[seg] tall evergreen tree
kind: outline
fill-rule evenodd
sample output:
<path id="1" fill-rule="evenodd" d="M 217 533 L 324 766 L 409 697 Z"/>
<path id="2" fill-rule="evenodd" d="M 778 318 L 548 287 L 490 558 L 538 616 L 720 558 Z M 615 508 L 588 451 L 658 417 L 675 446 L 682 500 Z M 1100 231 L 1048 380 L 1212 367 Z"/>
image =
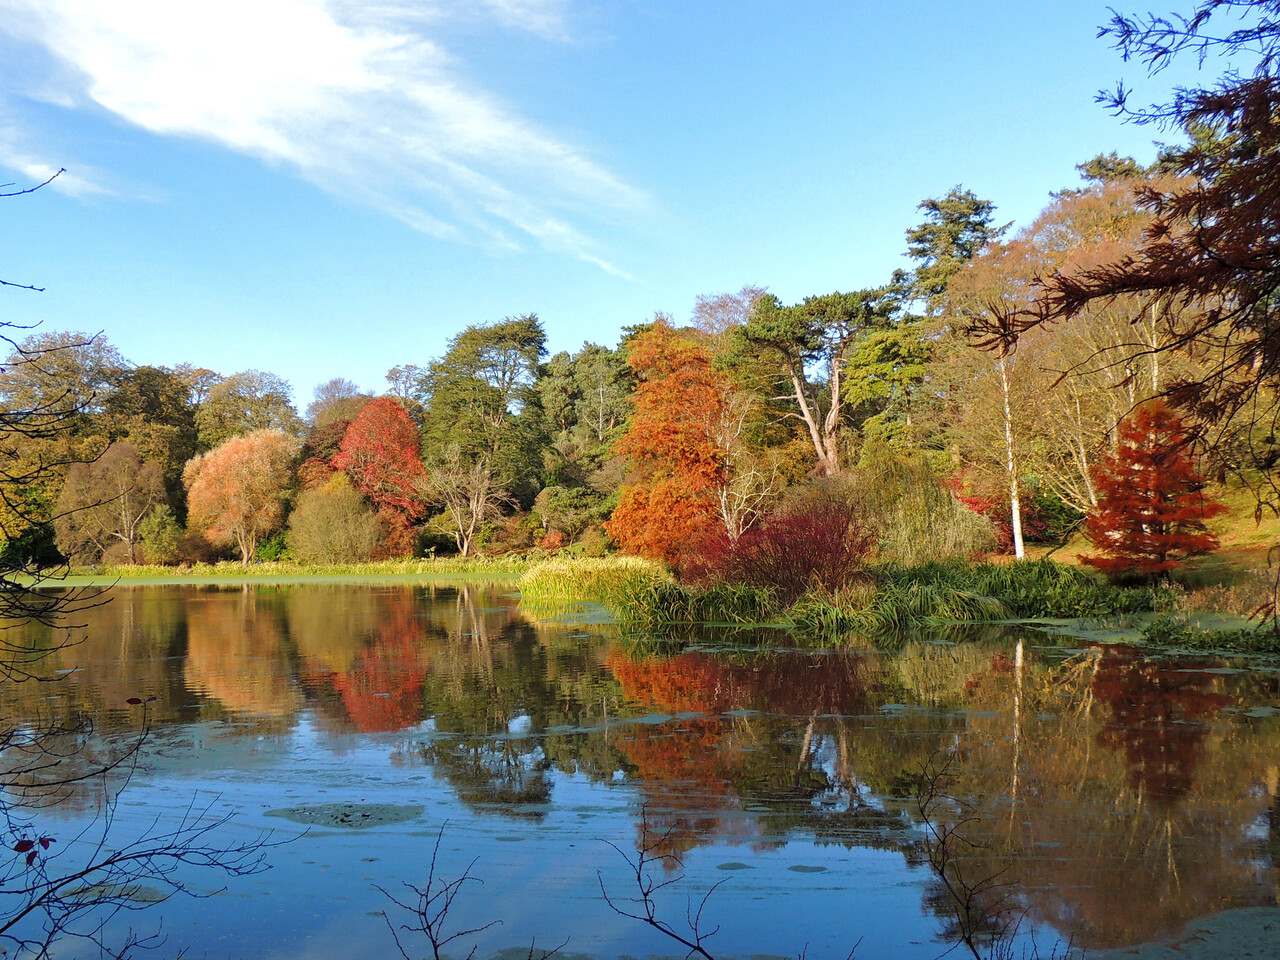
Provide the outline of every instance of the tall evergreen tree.
<path id="1" fill-rule="evenodd" d="M 1164 402 L 1157 400 L 1145 405 L 1121 425 L 1117 450 L 1094 471 L 1099 503 L 1086 520 L 1085 533 L 1100 554 L 1083 558 L 1086 563 L 1114 575 L 1163 576 L 1188 558 L 1210 552 L 1218 546 L 1217 538 L 1207 529 L 1205 521 L 1225 511 L 1223 505 L 1205 496 L 1204 483 L 1189 452 L 1187 432 L 1182 422 Z"/>
<path id="2" fill-rule="evenodd" d="M 995 203 L 980 198 L 972 191 L 958 184 L 941 198 L 926 198 L 917 207 L 925 214 L 922 222 L 906 231 L 907 256 L 917 264 L 911 272 L 898 271 L 894 281 L 906 300 L 917 305 L 929 315 L 941 313 L 947 285 L 953 276 L 986 247 L 1004 234 L 1009 225 L 995 225 Z"/>

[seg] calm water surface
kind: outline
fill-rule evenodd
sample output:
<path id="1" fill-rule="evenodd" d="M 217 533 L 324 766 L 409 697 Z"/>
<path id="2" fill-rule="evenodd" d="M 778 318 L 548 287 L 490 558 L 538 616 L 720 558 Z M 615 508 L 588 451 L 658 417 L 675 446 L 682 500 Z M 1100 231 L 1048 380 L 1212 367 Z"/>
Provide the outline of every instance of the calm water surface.
<path id="1" fill-rule="evenodd" d="M 723 880 L 708 907 L 717 955 L 843 957 L 860 937 L 859 957 L 936 957 L 946 948 L 950 906 L 922 857 L 913 776 L 930 757 L 953 754 L 951 792 L 973 807 L 971 876 L 1000 872 L 1043 946 L 1061 936 L 1093 956 L 1179 935 L 1221 910 L 1275 906 L 1280 888 L 1280 673 L 1264 664 L 1142 655 L 1121 647 L 1068 646 L 1033 633 L 994 632 L 972 643 L 911 642 L 897 651 L 752 653 L 747 636 L 711 631 L 698 648 L 673 655 L 622 639 L 611 625 L 523 610 L 511 588 L 443 585 L 319 586 L 117 588 L 110 604 L 86 613 L 83 643 L 59 655 L 63 681 L 3 690 L 6 717 L 93 717 L 100 757 L 136 733 L 142 713 L 126 699 L 152 696 L 153 731 L 141 768 L 123 796 L 116 830 L 125 835 L 202 797 L 235 817 L 222 836 L 243 840 L 266 828 L 285 838 L 306 829 L 280 814 L 319 804 L 351 803 L 356 811 L 406 810 L 409 820 L 361 829 L 322 825 L 270 852 L 271 869 L 206 900 L 173 900 L 130 921 L 163 923 L 170 948 L 192 958 L 380 958 L 394 955 L 376 887 L 421 880 L 436 833 L 445 822 L 441 869 L 454 876 L 474 858 L 478 884 L 457 903 L 462 925 L 503 921 L 478 937 L 478 957 L 571 939 L 565 954 L 608 958 L 675 953 L 675 946 L 606 908 L 598 883 L 627 896 L 625 865 L 604 840 L 630 850 L 642 834 L 641 814 L 684 860 L 686 879 L 662 901 L 674 922 L 683 918 L 686 899 Z M 88 785 L 52 814 L 67 837 L 97 810 L 97 789 Z M 195 874 L 195 886 L 213 891 L 223 880 Z"/>

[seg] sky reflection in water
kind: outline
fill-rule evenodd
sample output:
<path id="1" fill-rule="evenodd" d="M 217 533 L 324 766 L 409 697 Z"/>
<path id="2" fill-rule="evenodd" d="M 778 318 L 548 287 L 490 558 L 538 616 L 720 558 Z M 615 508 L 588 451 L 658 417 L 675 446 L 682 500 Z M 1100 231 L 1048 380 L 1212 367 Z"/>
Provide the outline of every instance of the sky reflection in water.
<path id="1" fill-rule="evenodd" d="M 84 643 L 60 657 L 71 672 L 61 683 L 5 690 L 7 716 L 93 715 L 105 750 L 139 723 L 127 697 L 154 695 L 154 730 L 144 769 L 123 797 L 119 830 L 126 831 L 207 791 L 235 816 L 232 835 L 303 829 L 271 811 L 319 803 L 416 804 L 424 811 L 407 822 L 359 830 L 320 827 L 272 853 L 273 869 L 207 901 L 174 901 L 159 908 L 170 945 L 193 957 L 385 957 L 391 947 L 373 885 L 421 879 L 435 833 L 445 820 L 444 871 L 457 874 L 474 856 L 483 882 L 460 901 L 459 923 L 504 922 L 481 937 L 479 955 L 572 937 L 566 952 L 607 957 L 673 952 L 649 931 L 611 914 L 599 897 L 597 869 L 613 890 L 626 891 L 623 864 L 603 839 L 627 846 L 638 840 L 640 807 L 686 863 L 688 880 L 667 899 L 674 920 L 683 915 L 686 895 L 728 878 L 710 906 L 718 954 L 843 956 L 860 936 L 859 957 L 936 957 L 948 925 L 949 905 L 921 860 L 912 777 L 931 756 L 954 750 L 954 793 L 975 805 L 973 875 L 1001 871 L 1045 944 L 1061 934 L 1092 953 L 1174 935 L 1188 922 L 1226 908 L 1276 904 L 1280 861 L 1278 673 L 1208 658 L 1148 658 L 1121 647 L 1068 648 L 1024 632 L 1021 669 L 1009 631 L 961 645 L 913 642 L 894 652 L 752 654 L 731 637 L 735 650 L 642 653 L 610 627 L 530 616 L 507 587 L 331 585 L 233 588 L 154 587 L 118 589 L 111 604 L 87 613 Z M 56 813 L 70 827 L 96 810 L 96 789 L 87 785 Z"/>

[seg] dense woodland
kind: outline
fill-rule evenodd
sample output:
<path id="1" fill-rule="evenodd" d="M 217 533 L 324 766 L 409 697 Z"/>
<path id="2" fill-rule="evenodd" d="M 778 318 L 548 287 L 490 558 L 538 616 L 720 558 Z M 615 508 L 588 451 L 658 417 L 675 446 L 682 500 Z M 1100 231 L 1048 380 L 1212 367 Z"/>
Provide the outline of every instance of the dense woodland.
<path id="1" fill-rule="evenodd" d="M 134 366 L 101 334 L 37 331 L 17 347 L 0 377 L 5 405 L 60 416 L 60 430 L 13 440 L 9 475 L 34 477 L 7 506 L 5 548 L 22 562 L 86 565 L 289 559 L 304 563 L 561 549 L 597 556 L 614 550 L 659 559 L 689 580 L 759 580 L 778 555 L 828 587 L 818 568 L 1012 554 L 1082 534 L 1095 548 L 1086 561 L 1116 577 L 1158 578 L 1217 545 L 1206 524 L 1223 509 L 1210 494 L 1228 481 L 1252 488 L 1260 514 L 1275 503 L 1276 267 L 1276 28 L 1273 3 L 1252 3 L 1263 19 L 1221 37 L 1208 31 L 1222 4 L 1209 1 L 1188 21 L 1117 18 L 1108 29 L 1120 50 L 1154 68 L 1197 48 L 1256 61 L 1254 69 L 1150 108 L 1131 108 L 1124 88 L 1103 96 L 1118 113 L 1176 134 L 1149 166 L 1113 152 L 1081 162 L 1079 182 L 1054 191 L 1031 224 L 1003 224 L 996 202 L 959 186 L 919 203 L 920 222 L 905 232 L 906 268 L 874 288 L 820 292 L 787 303 L 761 285 L 699 297 L 688 316 L 656 315 L 625 329 L 619 342 L 548 355 L 546 328 L 533 312 L 462 329 L 438 359 L 404 357 L 378 396 L 336 376 L 299 413 L 289 384 L 265 370 L 223 374 L 192 364 Z"/>
<path id="2" fill-rule="evenodd" d="M 1156 352 L 1168 323 L 1135 295 L 1090 308 L 1065 332 L 1027 333 L 1007 356 L 979 347 L 969 333 L 976 317 L 1025 295 L 1030 279 L 1070 265 L 1100 263 L 1136 250 L 1152 221 L 1139 192 L 1177 183 L 1170 174 L 1111 154 L 1081 164 L 1082 185 L 1056 193 L 1035 222 L 1016 232 L 998 222 L 996 205 L 960 187 L 921 203 L 922 221 L 906 233 L 913 266 L 872 289 L 818 293 L 788 305 L 760 286 L 700 298 L 684 322 L 661 314 L 627 329 L 618 343 L 547 355 L 544 324 L 532 313 L 464 329 L 438 359 L 393 367 L 380 397 L 336 377 L 299 414 L 289 384 L 263 370 L 222 375 L 193 364 L 134 366 L 102 335 L 42 332 L 29 336 L 2 376 L 5 396 L 26 406 L 65 406 L 73 423 L 52 442 L 32 441 L 25 458 L 67 461 L 67 469 L 28 491 L 30 516 L 44 520 L 10 536 L 10 546 L 75 564 L 191 562 L 223 557 L 331 562 L 458 552 L 575 548 L 592 555 L 619 548 L 690 568 L 739 541 L 772 515 L 808 499 L 850 498 L 879 553 L 899 561 L 1024 550 L 1024 543 L 1059 543 L 1087 518 L 1104 512 L 1108 483 L 1126 446 L 1126 424 L 1207 362 L 1190 354 Z M 1192 468 L 1181 481 L 1196 496 L 1202 485 Z M 1191 552 L 1210 546 L 1201 534 Z"/>

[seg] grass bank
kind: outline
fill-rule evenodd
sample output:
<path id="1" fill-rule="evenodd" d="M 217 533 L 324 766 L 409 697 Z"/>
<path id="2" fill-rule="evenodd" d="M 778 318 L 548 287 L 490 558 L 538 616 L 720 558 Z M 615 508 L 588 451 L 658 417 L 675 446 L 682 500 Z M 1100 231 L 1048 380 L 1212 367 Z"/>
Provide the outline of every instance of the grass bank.
<path id="1" fill-rule="evenodd" d="M 776 623 L 803 637 L 828 642 L 850 634 L 869 636 L 900 635 L 916 630 L 951 625 L 1110 616 L 1151 611 L 1166 603 L 1163 589 L 1117 587 L 1084 570 L 1045 560 L 1015 564 L 946 562 L 911 566 L 873 566 L 865 578 L 838 592 L 812 591 L 789 606 L 781 604 L 771 590 L 730 584 L 701 588 L 679 585 L 668 577 L 622 582 L 609 595 L 596 597 L 614 605 L 621 623 L 652 629 L 696 623 Z"/>
<path id="2" fill-rule="evenodd" d="M 1280 654 L 1280 634 L 1263 624 L 1255 623 L 1229 627 L 1207 628 L 1199 624 L 1196 618 L 1167 611 L 1154 617 L 1140 629 L 1142 642 L 1158 646 L 1198 651 L 1255 654 Z"/>
<path id="3" fill-rule="evenodd" d="M 246 566 L 234 561 L 196 564 L 182 567 L 151 565 L 113 565 L 93 570 L 75 571 L 69 577 L 48 586 L 166 585 L 175 584 L 210 585 L 252 583 L 399 581 L 441 579 L 475 579 L 514 580 L 540 560 L 538 556 L 512 555 L 500 557 L 445 557 L 379 561 L 344 564 L 302 564 L 286 561 L 252 563 Z"/>
<path id="4" fill-rule="evenodd" d="M 1207 630 L 1177 610 L 1178 591 L 1162 587 L 1120 587 L 1081 567 L 1042 560 L 1017 563 L 933 563 L 914 566 L 881 566 L 870 569 L 866 578 L 837 593 L 810 592 L 788 607 L 770 590 L 728 583 L 699 589 L 678 583 L 660 564 L 631 557 L 552 559 L 532 566 L 519 581 L 523 599 L 536 610 L 558 610 L 586 599 L 601 602 L 625 629 L 659 638 L 693 625 L 771 625 L 784 628 L 792 636 L 815 643 L 892 642 L 924 630 L 933 634 L 955 627 L 1053 620 L 1059 632 L 1071 634 L 1071 625 L 1122 619 L 1131 624 L 1124 633 L 1135 641 L 1168 647 L 1260 653 L 1280 653 L 1280 637 L 1249 624 Z"/>

